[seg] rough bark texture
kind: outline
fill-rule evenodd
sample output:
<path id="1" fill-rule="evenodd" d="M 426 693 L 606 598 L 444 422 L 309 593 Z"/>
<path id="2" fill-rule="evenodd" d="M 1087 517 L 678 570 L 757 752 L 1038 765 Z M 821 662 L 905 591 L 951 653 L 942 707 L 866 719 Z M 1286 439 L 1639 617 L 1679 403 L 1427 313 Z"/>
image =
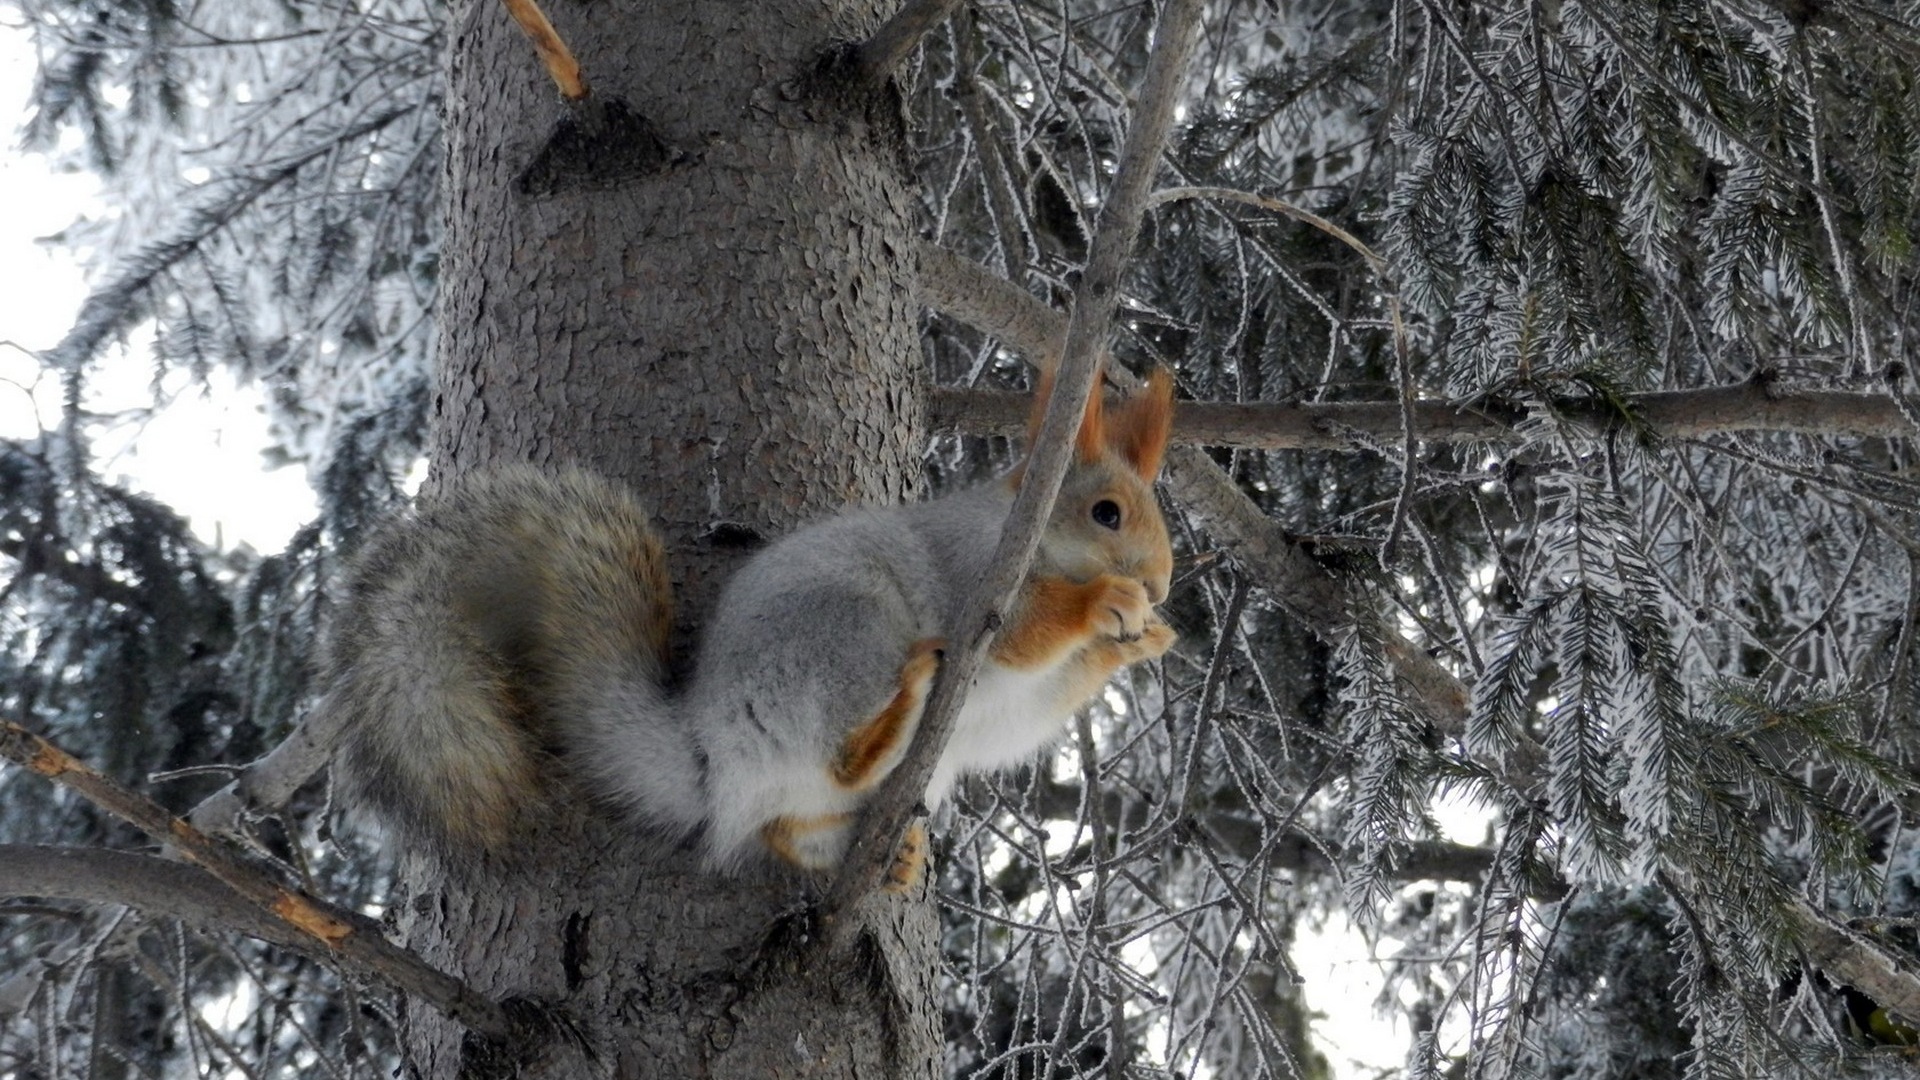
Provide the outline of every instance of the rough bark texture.
<path id="1" fill-rule="evenodd" d="M 828 47 L 870 32 L 883 12 L 857 2 L 551 4 L 548 14 L 578 56 L 600 104 L 622 104 L 665 142 L 667 160 L 644 174 L 560 176 L 547 192 L 529 194 L 517 179 L 540 154 L 565 113 L 529 48 L 492 0 L 466 0 L 453 23 L 447 109 L 447 212 L 434 460 L 437 478 L 503 461 L 577 462 L 631 484 L 649 502 L 673 551 L 684 625 L 695 625 L 748 532 L 770 536 L 852 502 L 910 499 L 920 471 L 923 399 L 911 286 L 911 212 L 892 101 L 820 86 L 810 75 Z M 645 1077 L 930 1076 L 938 1071 L 934 917 L 926 897 L 870 899 L 863 910 L 870 931 L 833 959 L 807 952 L 790 929 L 808 889 L 797 881 L 723 882 L 695 872 L 688 854 L 651 855 L 608 816 L 573 800 L 546 821 L 520 865 L 442 868 L 423 858 L 408 863 L 400 922 L 412 946 L 486 993 L 561 1006 L 597 1059 L 562 1046 L 536 1075 Z M 463 1069 L 460 1031 L 423 1009 L 413 1011 L 410 1049 L 425 1077 L 454 1077 Z"/>

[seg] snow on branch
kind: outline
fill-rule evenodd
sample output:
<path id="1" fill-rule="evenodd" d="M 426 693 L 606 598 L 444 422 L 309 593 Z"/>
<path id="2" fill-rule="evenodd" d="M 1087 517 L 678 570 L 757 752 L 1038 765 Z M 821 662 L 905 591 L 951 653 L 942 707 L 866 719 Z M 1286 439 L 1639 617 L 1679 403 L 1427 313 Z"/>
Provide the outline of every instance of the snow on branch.
<path id="1" fill-rule="evenodd" d="M 86 298 L 71 330 L 42 358 L 48 366 L 72 370 L 90 362 L 111 337 L 126 331 L 147 314 L 140 301 L 167 271 L 199 250 L 263 196 L 295 177 L 304 167 L 335 152 L 342 145 L 375 133 L 416 110 L 410 103 L 387 108 L 364 120 L 325 135 L 292 154 L 277 159 L 268 166 L 207 184 L 201 196 L 172 234 L 143 248 L 122 263 L 115 274 Z"/>

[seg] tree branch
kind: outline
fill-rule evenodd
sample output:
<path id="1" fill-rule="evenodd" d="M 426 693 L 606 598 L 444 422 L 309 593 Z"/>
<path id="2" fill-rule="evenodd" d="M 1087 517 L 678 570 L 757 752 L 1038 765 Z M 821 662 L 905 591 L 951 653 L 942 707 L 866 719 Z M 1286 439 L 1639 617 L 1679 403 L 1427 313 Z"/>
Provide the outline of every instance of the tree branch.
<path id="1" fill-rule="evenodd" d="M 284 885 L 229 846 L 205 834 L 150 799 L 122 787 L 48 741 L 10 721 L 0 720 L 0 755 L 76 793 L 177 851 L 256 907 L 331 956 L 390 983 L 432 1005 L 479 1034 L 504 1043 L 524 1035 L 502 1007 L 384 938 L 363 916 Z"/>
<path id="2" fill-rule="evenodd" d="M 1057 365 L 1068 319 L 1047 304 L 973 260 L 957 254 L 930 240 L 921 240 L 915 251 L 917 266 L 916 282 L 922 303 L 998 339 L 1027 357 L 1038 370 L 1050 370 Z"/>
<path id="3" fill-rule="evenodd" d="M 200 245 L 229 224 L 265 194 L 294 176 L 306 165 L 337 150 L 340 145 L 378 131 L 412 110 L 396 106 L 308 144 L 293 154 L 279 158 L 258 171 L 210 182 L 197 189 L 198 205 L 186 212 L 187 223 L 164 239 L 119 262 L 114 276 L 89 294 L 71 328 L 58 344 L 41 355 L 47 367 L 76 368 L 88 362 L 109 338 L 133 323 L 142 313 L 133 309 L 133 301 L 172 266 L 200 249 Z"/>
<path id="4" fill-rule="evenodd" d="M 1200 812 L 1201 827 L 1234 857 L 1248 863 L 1258 859 L 1275 870 L 1315 876 L 1334 874 L 1342 854 L 1339 846 L 1292 827 L 1273 837 L 1241 807 L 1231 809 L 1216 807 Z M 1422 881 L 1475 882 L 1482 880 L 1497 858 L 1494 848 L 1439 841 L 1417 841 L 1408 845 L 1402 856 L 1388 872 L 1390 880 L 1408 883 Z M 1041 779 L 1033 798 L 1032 810 L 1043 820 L 1072 820 L 1082 812 L 1083 790 L 1080 785 Z M 1127 832 L 1137 832 L 1151 813 L 1148 803 L 1110 790 L 1101 793 L 1088 815 Z M 1526 882 L 1530 896 L 1543 900 L 1558 900 L 1567 896 L 1568 883 L 1544 869 Z"/>
<path id="5" fill-rule="evenodd" d="M 1731 385 L 1626 395 L 1624 413 L 1587 398 L 1554 401 L 1557 416 L 1598 431 L 1619 429 L 1631 422 L 1665 438 L 1689 438 L 1734 431 L 1771 431 L 1834 436 L 1909 437 L 1917 434 L 1895 401 L 1887 395 L 1785 388 L 1762 378 Z M 1178 444 L 1267 449 L 1351 449 L 1361 437 L 1382 443 L 1403 437 L 1399 401 L 1374 403 L 1178 403 L 1173 438 Z M 921 302 L 1000 340 L 1044 369 L 1056 362 L 1066 319 L 1047 304 L 977 263 L 929 241 L 917 250 Z M 1425 442 L 1508 441 L 1527 413 L 1522 405 L 1503 402 L 1462 403 L 1428 401 L 1415 403 L 1416 437 Z M 1019 395 L 941 387 L 932 394 L 930 413 L 936 431 L 1010 435 L 1021 430 L 1025 404 Z"/>
<path id="6" fill-rule="evenodd" d="M 877 84 L 910 55 L 927 33 L 945 21 L 960 4 L 960 0 L 907 0 L 893 16 L 865 41 L 853 47 L 846 62 L 854 78 L 865 84 Z"/>
<path id="7" fill-rule="evenodd" d="M 1131 124 L 1099 222 L 1066 331 L 1062 356 L 1023 480 L 984 580 L 970 590 L 963 610 L 948 622 L 955 629 L 909 753 L 871 798 L 821 913 L 829 939 L 844 937 L 847 920 L 840 917 L 856 900 L 870 892 L 892 861 L 910 817 L 924 796 L 936 762 L 945 748 L 962 699 L 1031 562 L 1041 532 L 1071 458 L 1073 438 L 1104 357 L 1123 274 L 1172 121 L 1177 94 L 1198 39 L 1200 0 L 1173 0 L 1163 8 Z"/>
<path id="8" fill-rule="evenodd" d="M 1910 437 L 1917 433 L 1888 395 L 1782 388 L 1753 380 L 1731 385 L 1625 395 L 1625 413 L 1581 397 L 1552 402 L 1556 416 L 1597 433 L 1638 427 L 1660 438 L 1682 439 L 1736 431 L 1771 431 L 1834 436 Z M 1271 450 L 1298 449 L 1350 450 L 1361 445 L 1396 441 L 1403 437 L 1400 402 L 1280 403 L 1179 402 L 1176 406 L 1173 438 L 1177 444 Z M 1414 404 L 1414 436 L 1419 442 L 1507 442 L 1517 439 L 1516 426 L 1528 416 L 1524 406 L 1499 400 L 1465 404 L 1425 400 Z M 1013 435 L 1023 430 L 1025 397 L 1002 391 L 939 386 L 930 397 L 929 418 L 936 432 Z M 1012 343 L 1014 336 L 979 327 Z"/>
<path id="9" fill-rule="evenodd" d="M 186 817 L 193 827 L 212 834 L 243 838 L 246 819 L 263 811 L 279 811 L 285 807 L 296 791 L 327 766 L 345 729 L 346 710 L 329 708 L 325 698 L 319 707 L 304 716 L 287 737 L 264 756 L 240 770 L 233 780 L 197 805 Z"/>
<path id="10" fill-rule="evenodd" d="M 270 914 L 202 870 L 188 864 L 151 855 L 105 849 L 38 845 L 0 845 L 0 865 L 6 866 L 5 894 L 124 906 L 182 921 L 211 932 L 233 931 L 322 960 L 332 960 L 332 954 L 310 937 Z"/>
<path id="11" fill-rule="evenodd" d="M 1166 473 L 1179 501 L 1206 524 L 1209 536 L 1238 561 L 1272 596 L 1320 634 L 1351 624 L 1356 610 L 1345 585 L 1304 554 L 1233 483 L 1204 452 L 1187 445 L 1168 452 Z M 924 243 L 921 254 L 923 301 L 1002 339 L 1040 365 L 1054 353 L 1065 320 L 1040 301 L 986 271 L 955 265 L 965 261 Z M 1789 913 L 1813 962 L 1837 980 L 1862 989 L 1891 1011 L 1908 1020 L 1920 1020 L 1920 977 L 1892 952 L 1839 926 L 1831 917 L 1798 898 Z M 1457 740 L 1464 734 L 1471 697 L 1465 683 L 1390 627 L 1378 627 L 1396 676 L 1414 706 L 1431 719 L 1440 735 Z M 1775 406 L 1751 396 L 1765 388 L 1746 386 L 1651 395 L 1654 414 L 1675 404 L 1680 394 L 1696 394 L 1725 403 L 1745 403 L 1749 417 L 1766 416 Z M 1504 780 L 1522 792 L 1532 789 L 1543 774 L 1544 753 L 1537 744 L 1527 744 L 1500 770 Z M 1802 430 L 1803 415 L 1781 419 L 1773 430 Z M 1864 401 L 1847 401 L 1855 418 L 1877 415 Z M 1872 433 L 1911 434 L 1903 422 L 1898 430 Z M 1862 395 L 1835 395 L 1854 400 Z"/>
<path id="12" fill-rule="evenodd" d="M 1791 914 L 1808 960 L 1816 967 L 1871 998 L 1910 1024 L 1920 1020 L 1920 977 L 1915 974 L 1911 963 L 1858 932 L 1848 928 L 1802 899 L 1796 898 Z"/>

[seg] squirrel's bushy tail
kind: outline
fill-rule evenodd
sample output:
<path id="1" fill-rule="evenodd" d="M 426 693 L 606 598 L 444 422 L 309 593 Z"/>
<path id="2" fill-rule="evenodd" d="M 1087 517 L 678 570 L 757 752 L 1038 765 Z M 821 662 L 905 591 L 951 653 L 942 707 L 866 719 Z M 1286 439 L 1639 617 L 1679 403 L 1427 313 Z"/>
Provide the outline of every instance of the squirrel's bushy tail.
<path id="1" fill-rule="evenodd" d="M 663 691 L 664 657 L 672 612 L 661 544 L 635 499 L 610 483 L 575 469 L 552 474 L 517 467 L 472 476 L 375 535 L 359 557 L 331 641 L 327 708 L 345 711 L 347 737 L 344 752 L 349 781 L 404 841 L 455 854 L 505 849 L 528 816 L 539 814 L 560 774 L 588 772 L 592 790 L 620 796 L 664 840 L 677 840 L 698 827 L 704 810 L 698 754 Z M 548 760 L 557 754 L 570 760 L 565 770 Z"/>

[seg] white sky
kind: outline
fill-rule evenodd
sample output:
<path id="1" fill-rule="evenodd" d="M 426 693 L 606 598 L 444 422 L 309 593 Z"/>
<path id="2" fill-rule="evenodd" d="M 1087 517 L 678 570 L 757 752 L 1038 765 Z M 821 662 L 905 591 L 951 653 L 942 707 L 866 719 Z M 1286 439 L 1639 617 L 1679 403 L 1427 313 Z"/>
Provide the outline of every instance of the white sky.
<path id="1" fill-rule="evenodd" d="M 94 448 L 105 477 L 154 495 L 190 519 L 194 532 L 207 542 L 231 547 L 244 542 L 265 553 L 280 551 L 293 531 L 316 514 L 314 499 L 298 467 L 264 472 L 260 454 L 269 439 L 258 387 L 236 387 L 223 370 L 211 379 L 213 394 L 205 395 L 176 374 L 163 388 L 172 405 L 147 420 L 94 430 Z M 21 154 L 14 132 L 25 119 L 35 62 L 28 35 L 10 25 L 0 29 L 0 130 L 8 133 L 0 159 L 0 281 L 0 437 L 27 437 L 58 420 L 59 380 L 42 374 L 34 352 L 58 343 L 87 293 L 76 255 L 62 246 L 37 243 L 81 218 L 108 214 L 95 179 L 88 173 L 55 173 L 42 156 Z M 88 407 L 99 412 L 140 409 L 152 403 L 152 365 L 144 332 L 136 332 L 128 348 L 114 349 L 93 376 Z"/>

